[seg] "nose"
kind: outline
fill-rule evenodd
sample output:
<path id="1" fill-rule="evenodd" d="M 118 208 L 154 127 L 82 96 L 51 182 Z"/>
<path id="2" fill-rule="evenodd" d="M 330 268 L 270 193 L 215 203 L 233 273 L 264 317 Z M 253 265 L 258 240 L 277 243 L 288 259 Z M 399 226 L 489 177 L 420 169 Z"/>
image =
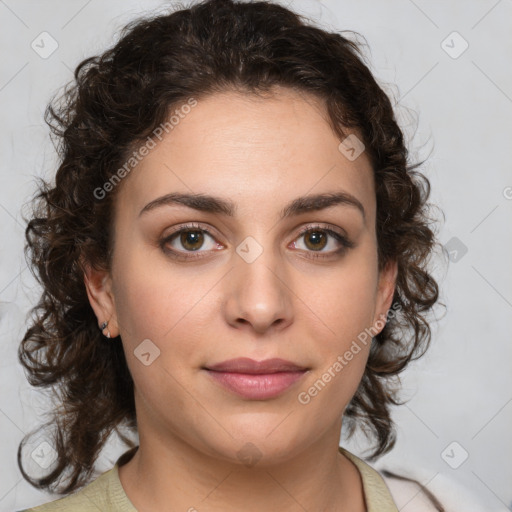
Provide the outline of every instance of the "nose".
<path id="1" fill-rule="evenodd" d="M 232 326 L 238 329 L 246 329 L 259 334 L 284 329 L 293 322 L 293 294 L 290 279 L 286 272 L 285 266 L 280 263 L 279 257 L 270 250 L 264 250 L 255 261 L 249 262 L 237 254 L 233 254 L 233 263 L 234 267 L 231 271 L 225 287 L 226 299 L 224 303 L 226 321 Z"/>

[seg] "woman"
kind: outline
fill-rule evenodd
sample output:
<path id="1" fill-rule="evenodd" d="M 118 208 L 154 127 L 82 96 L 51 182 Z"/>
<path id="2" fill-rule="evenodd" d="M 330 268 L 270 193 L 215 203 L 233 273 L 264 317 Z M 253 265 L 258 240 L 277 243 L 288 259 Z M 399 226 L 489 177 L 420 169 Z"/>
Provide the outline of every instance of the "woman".
<path id="1" fill-rule="evenodd" d="M 436 243 L 428 215 L 429 181 L 412 166 L 389 100 L 361 59 L 357 44 L 340 35 L 318 29 L 283 7 L 266 2 L 236 3 L 230 0 L 209 0 L 187 9 L 130 23 L 117 45 L 100 56 L 84 60 L 75 71 L 76 82 L 47 111 L 47 120 L 60 142 L 61 160 L 54 185 L 43 186 L 27 229 L 28 251 L 44 289 L 32 325 L 26 332 L 18 354 L 33 386 L 58 386 L 60 401 L 47 426 L 54 430 L 38 453 L 48 470 L 42 478 L 31 477 L 23 468 L 21 443 L 17 459 L 24 478 L 37 487 L 69 496 L 30 511 L 136 510 L 140 512 L 162 510 L 304 510 L 397 511 L 392 497 L 379 472 L 338 444 L 342 425 L 350 435 L 359 427 L 375 442 L 371 460 L 391 450 L 395 440 L 389 406 L 398 403 L 398 375 L 412 358 L 424 354 L 431 336 L 426 316 L 438 300 L 438 286 L 426 266 Z M 94 464 L 109 435 L 116 431 L 129 447 L 111 470 L 92 480 Z M 122 433 L 123 427 L 139 437 L 136 444 Z"/>

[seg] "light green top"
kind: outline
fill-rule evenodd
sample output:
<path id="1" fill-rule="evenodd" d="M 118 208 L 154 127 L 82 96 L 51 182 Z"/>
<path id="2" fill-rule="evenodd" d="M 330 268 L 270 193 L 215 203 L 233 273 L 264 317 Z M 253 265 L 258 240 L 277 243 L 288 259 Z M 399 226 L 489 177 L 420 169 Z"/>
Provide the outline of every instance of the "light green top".
<path id="1" fill-rule="evenodd" d="M 138 512 L 127 496 L 121 484 L 118 473 L 118 467 L 129 461 L 137 449 L 133 448 L 124 453 L 118 460 L 112 469 L 104 473 L 76 493 L 67 496 L 46 504 L 25 510 L 21 512 Z M 361 474 L 365 499 L 368 512 L 399 512 L 384 481 L 378 472 L 361 459 L 340 447 L 339 451 L 355 464 Z"/>

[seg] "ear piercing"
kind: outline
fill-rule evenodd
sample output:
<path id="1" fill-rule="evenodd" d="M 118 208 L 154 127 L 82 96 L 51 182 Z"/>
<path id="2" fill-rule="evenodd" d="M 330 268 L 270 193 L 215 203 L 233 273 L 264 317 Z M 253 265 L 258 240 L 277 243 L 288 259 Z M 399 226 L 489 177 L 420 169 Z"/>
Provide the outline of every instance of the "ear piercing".
<path id="1" fill-rule="evenodd" d="M 108 321 L 106 321 L 102 323 L 100 327 L 101 330 L 104 331 L 108 324 Z M 107 332 L 106 336 L 107 338 L 111 338 L 110 332 L 108 329 Z"/>

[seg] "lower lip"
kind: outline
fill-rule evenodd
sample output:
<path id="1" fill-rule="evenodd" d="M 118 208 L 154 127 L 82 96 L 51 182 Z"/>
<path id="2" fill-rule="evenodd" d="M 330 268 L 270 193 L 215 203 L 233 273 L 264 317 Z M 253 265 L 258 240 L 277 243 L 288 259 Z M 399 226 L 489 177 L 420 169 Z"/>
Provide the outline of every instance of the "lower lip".
<path id="1" fill-rule="evenodd" d="M 225 387 L 230 390 L 245 398 L 256 400 L 264 400 L 278 396 L 290 387 L 305 375 L 306 371 L 285 372 L 281 372 L 269 374 L 247 374 L 206 370 L 209 375 Z"/>

